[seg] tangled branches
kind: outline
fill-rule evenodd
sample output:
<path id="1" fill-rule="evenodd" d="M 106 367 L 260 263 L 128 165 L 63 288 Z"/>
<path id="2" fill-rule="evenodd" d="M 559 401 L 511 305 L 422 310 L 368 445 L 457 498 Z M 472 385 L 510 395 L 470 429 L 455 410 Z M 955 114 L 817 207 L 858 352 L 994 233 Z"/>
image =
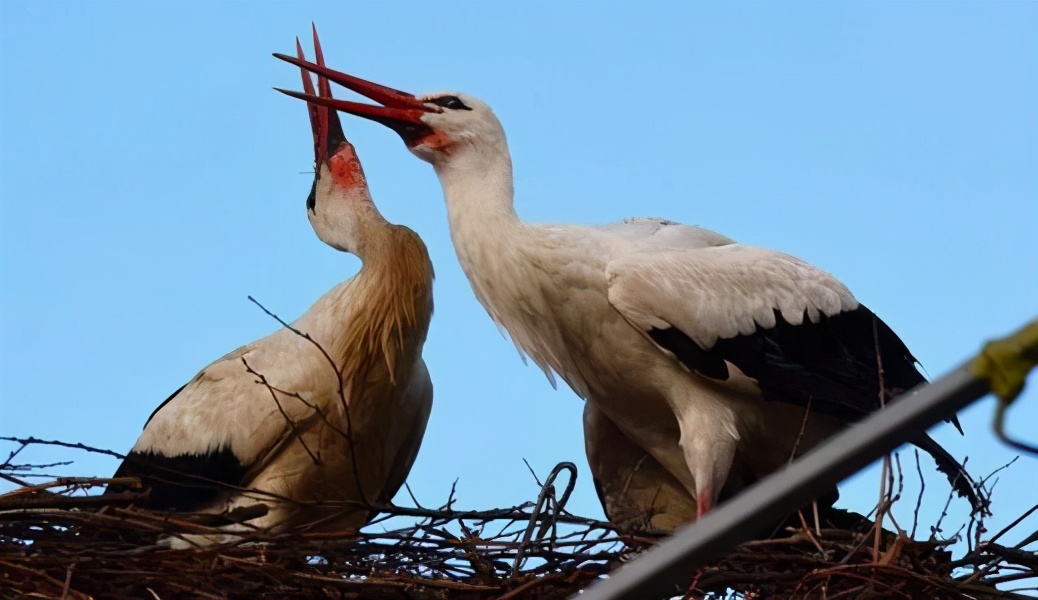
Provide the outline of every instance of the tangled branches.
<path id="1" fill-rule="evenodd" d="M 298 531 L 279 534 L 251 533 L 234 544 L 174 551 L 158 540 L 160 535 L 218 535 L 220 530 L 197 519 L 202 515 L 171 515 L 141 510 L 130 505 L 128 494 L 111 496 L 81 495 L 111 479 L 66 478 L 40 485 L 23 487 L 0 497 L 0 572 L 6 589 L 45 598 L 240 597 L 271 594 L 277 597 L 452 598 L 563 598 L 605 572 L 623 547 L 622 539 L 606 524 L 572 515 L 563 509 L 577 471 L 570 463 L 558 465 L 544 485 L 537 501 L 499 510 L 461 512 L 454 507 L 454 490 L 445 505 L 436 509 L 392 507 L 363 531 L 335 534 Z M 562 496 L 556 498 L 554 480 L 562 471 L 570 472 L 570 482 Z"/>
<path id="2" fill-rule="evenodd" d="M 564 508 L 577 471 L 571 463 L 561 463 L 544 482 L 536 500 L 509 508 L 479 511 L 457 510 L 453 490 L 443 507 L 384 507 L 383 515 L 359 532 L 313 533 L 301 530 L 277 534 L 255 532 L 229 544 L 174 550 L 160 540 L 161 536 L 220 534 L 207 515 L 154 513 L 133 507 L 133 493 L 102 496 L 90 493 L 111 479 L 61 478 L 33 486 L 22 480 L 27 474 L 62 465 L 17 465 L 12 461 L 26 445 L 47 442 L 7 439 L 21 444 L 0 467 L 0 476 L 20 486 L 0 497 L 0 597 L 80 598 L 334 598 L 541 599 L 569 597 L 657 541 L 657 536 L 616 532 L 609 524 L 573 515 Z M 995 585 L 1036 577 L 1038 561 L 1027 540 L 1011 548 L 997 541 L 1028 514 L 953 561 L 947 540 L 913 541 L 908 533 L 877 530 L 871 520 L 838 510 L 818 519 L 800 519 L 773 538 L 747 542 L 693 574 L 692 587 L 675 592 L 688 598 L 1022 598 L 1017 594 L 996 590 Z M 569 473 L 566 489 L 556 489 L 556 477 Z M 95 450 L 78 444 L 57 444 L 79 450 Z"/>

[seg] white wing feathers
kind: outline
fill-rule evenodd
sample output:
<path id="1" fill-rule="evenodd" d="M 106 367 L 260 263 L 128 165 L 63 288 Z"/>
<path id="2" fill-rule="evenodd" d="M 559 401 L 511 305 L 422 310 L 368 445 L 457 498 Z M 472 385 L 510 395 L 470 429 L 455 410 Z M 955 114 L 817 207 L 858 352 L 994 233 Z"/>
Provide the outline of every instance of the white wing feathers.
<path id="1" fill-rule="evenodd" d="M 608 297 L 613 306 L 633 325 L 643 331 L 676 327 L 705 350 L 711 348 L 718 339 L 753 334 L 758 325 L 768 329 L 776 325 L 775 310 L 791 325 L 801 325 L 805 314 L 815 323 L 821 315 L 829 316 L 857 308 L 858 302 L 844 285 L 828 274 L 792 256 L 753 247 L 731 244 L 697 249 L 667 249 L 635 247 L 635 251 L 614 258 L 607 264 Z"/>
<path id="2" fill-rule="evenodd" d="M 334 371 L 312 343 L 287 330 L 281 330 L 257 342 L 239 348 L 206 367 L 152 416 L 134 447 L 134 452 L 151 452 L 166 456 L 207 455 L 228 448 L 245 468 L 253 465 L 289 435 L 294 427 L 304 428 L 309 419 L 320 418 L 314 407 L 319 407 L 327 413 L 334 398 L 317 390 L 336 390 Z M 259 376 L 248 372 L 250 368 L 264 377 L 269 385 L 262 383 Z"/>

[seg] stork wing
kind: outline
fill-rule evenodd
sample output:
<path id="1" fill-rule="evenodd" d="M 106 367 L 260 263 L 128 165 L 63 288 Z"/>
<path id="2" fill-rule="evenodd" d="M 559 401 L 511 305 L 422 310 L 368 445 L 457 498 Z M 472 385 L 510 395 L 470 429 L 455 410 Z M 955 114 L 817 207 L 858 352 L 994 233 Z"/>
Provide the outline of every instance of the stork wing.
<path id="1" fill-rule="evenodd" d="M 277 356 L 261 344 L 250 344 L 223 357 L 205 368 L 188 383 L 162 403 L 149 419 L 140 437 L 114 476 L 139 476 L 150 493 L 142 504 L 151 508 L 167 510 L 195 510 L 203 508 L 233 487 L 246 486 L 251 474 L 261 469 L 292 436 L 292 432 L 314 416 L 313 403 L 304 402 L 309 390 L 294 389 L 278 380 L 274 367 Z M 106 493 L 124 491 L 126 487 L 110 486 Z"/>
<path id="2" fill-rule="evenodd" d="M 387 438 L 386 443 L 393 455 L 390 470 L 386 475 L 385 483 L 377 501 L 381 503 L 389 503 L 405 481 L 415 461 L 423 439 L 431 411 L 433 399 L 433 386 L 424 360 L 419 359 L 418 363 L 409 386 L 401 396 L 394 411 L 394 427 Z"/>
<path id="3" fill-rule="evenodd" d="M 662 350 L 673 355 L 690 370 L 714 379 L 729 379 L 729 363 L 756 381 L 765 399 L 805 405 L 810 402 L 814 410 L 849 421 L 857 420 L 880 407 L 880 381 L 884 389 L 883 402 L 925 380 L 915 368 L 915 360 L 895 333 L 853 297 L 849 290 L 832 276 L 790 255 L 734 244 L 694 249 L 664 249 L 644 247 L 613 259 L 607 266 L 609 300 L 631 325 L 637 328 Z"/>

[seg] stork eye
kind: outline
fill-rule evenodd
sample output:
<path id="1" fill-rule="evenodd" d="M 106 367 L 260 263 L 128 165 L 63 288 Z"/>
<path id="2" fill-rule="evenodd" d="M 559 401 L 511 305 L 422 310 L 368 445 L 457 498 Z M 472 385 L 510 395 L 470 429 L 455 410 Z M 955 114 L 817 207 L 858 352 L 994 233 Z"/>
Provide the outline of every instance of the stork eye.
<path id="1" fill-rule="evenodd" d="M 431 100 L 432 103 L 441 107 L 456 110 L 471 110 L 471 108 L 467 106 L 456 96 L 443 96 Z"/>

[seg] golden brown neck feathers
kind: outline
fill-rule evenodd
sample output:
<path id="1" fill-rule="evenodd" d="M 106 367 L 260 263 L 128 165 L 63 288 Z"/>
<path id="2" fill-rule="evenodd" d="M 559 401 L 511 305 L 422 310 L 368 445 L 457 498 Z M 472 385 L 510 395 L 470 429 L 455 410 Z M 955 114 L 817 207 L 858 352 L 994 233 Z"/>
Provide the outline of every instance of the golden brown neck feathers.
<path id="1" fill-rule="evenodd" d="M 355 280 L 350 300 L 351 305 L 362 308 L 347 326 L 348 330 L 337 339 L 333 354 L 340 362 L 344 381 L 352 381 L 351 405 L 361 399 L 353 396 L 366 395 L 365 389 L 382 384 L 395 385 L 403 374 L 400 370 L 413 368 L 426 336 L 433 309 L 432 294 L 433 268 L 425 245 L 416 233 L 403 226 L 389 225 L 383 229 L 366 254 L 364 265 Z"/>

